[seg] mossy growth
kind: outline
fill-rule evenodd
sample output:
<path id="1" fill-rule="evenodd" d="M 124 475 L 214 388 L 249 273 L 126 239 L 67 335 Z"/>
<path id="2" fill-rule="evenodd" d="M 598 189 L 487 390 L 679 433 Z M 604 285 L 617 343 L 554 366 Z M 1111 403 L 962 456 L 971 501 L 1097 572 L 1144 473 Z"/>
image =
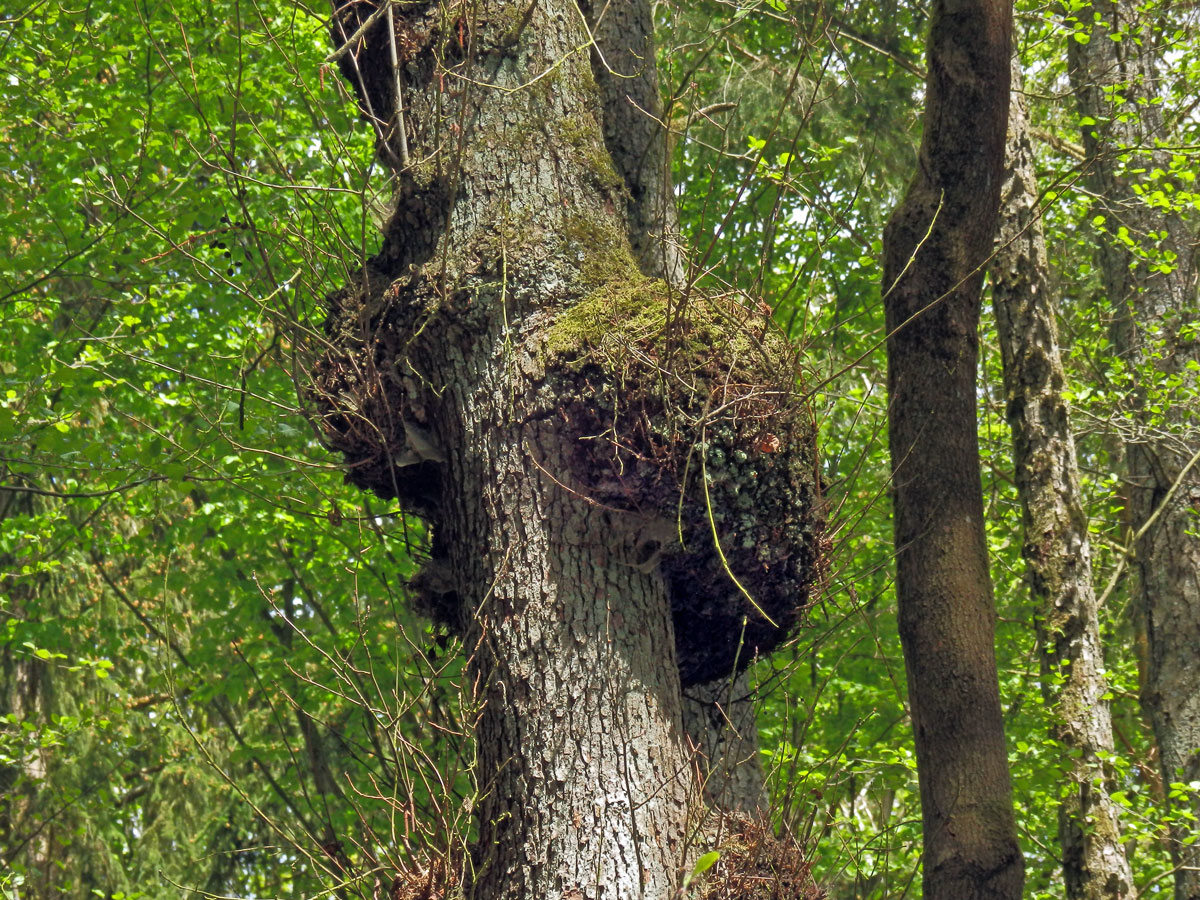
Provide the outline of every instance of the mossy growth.
<path id="1" fill-rule="evenodd" d="M 634 275 L 630 277 L 613 281 L 594 291 L 560 317 L 547 334 L 544 351 L 548 360 L 569 360 L 577 365 L 590 360 L 594 351 L 599 351 L 605 340 L 619 327 L 622 337 L 637 340 L 648 340 L 664 331 L 666 324 L 665 286 L 662 282 Z"/>
<path id="2" fill-rule="evenodd" d="M 594 117 L 581 113 L 565 116 L 557 126 L 559 135 L 564 145 L 572 149 L 596 185 L 606 195 L 614 199 L 625 196 L 626 191 L 625 181 L 616 170 L 611 154 L 605 144 L 599 124 Z"/>
<path id="3" fill-rule="evenodd" d="M 627 274 L 604 282 L 562 314 L 545 333 L 543 349 L 550 396 L 569 399 L 561 411 L 573 443 L 571 479 L 595 501 L 660 521 L 637 563 L 660 566 L 671 590 L 679 670 L 685 687 L 725 677 L 786 640 L 799 620 L 819 576 L 823 512 L 816 472 L 815 423 L 798 381 L 795 353 L 784 339 L 770 330 L 769 321 L 735 295 L 684 296 L 618 265 Z M 602 246 L 592 257 L 606 258 Z"/>
<path id="4" fill-rule="evenodd" d="M 565 449 L 564 484 L 609 508 L 631 513 L 635 549 L 631 564 L 663 574 L 671 597 L 678 667 L 684 687 L 724 678 L 782 644 L 795 630 L 820 578 L 823 507 L 818 483 L 814 419 L 800 383 L 796 353 L 759 310 L 735 294 L 682 293 L 639 273 L 621 226 L 579 216 L 550 234 L 531 223 L 510 224 L 497 239 L 502 246 L 474 246 L 462 252 L 477 261 L 476 284 L 492 284 L 497 269 L 510 279 L 516 265 L 554 267 L 553 280 L 564 287 L 558 311 L 542 304 L 530 318 L 527 376 L 537 414 L 528 418 Z M 423 278 L 397 278 L 369 267 L 358 284 L 332 296 L 325 331 L 331 347 L 313 371 L 313 393 L 326 441 L 346 456 L 349 480 L 431 518 L 439 508 L 444 462 L 425 435 L 436 421 L 436 400 L 405 362 L 418 332 L 427 340 L 448 325 L 481 335 L 497 309 L 465 288 L 444 300 Z M 550 252 L 536 260 L 538 245 Z"/>
<path id="5" fill-rule="evenodd" d="M 582 216 L 572 216 L 564 222 L 561 231 L 564 255 L 578 262 L 579 287 L 586 292 L 613 292 L 632 282 L 644 280 L 633 257 L 626 234 L 615 223 Z M 585 296 L 583 302 L 587 303 L 592 298 Z"/>

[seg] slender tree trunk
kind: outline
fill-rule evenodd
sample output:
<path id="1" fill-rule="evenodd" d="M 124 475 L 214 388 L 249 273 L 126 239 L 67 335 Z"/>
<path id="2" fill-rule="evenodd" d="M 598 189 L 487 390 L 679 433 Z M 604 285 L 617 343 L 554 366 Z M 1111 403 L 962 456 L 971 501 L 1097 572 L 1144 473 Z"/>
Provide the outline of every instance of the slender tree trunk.
<path id="1" fill-rule="evenodd" d="M 1193 366 L 1200 362 L 1200 344 L 1190 330 L 1196 318 L 1195 240 L 1177 213 L 1153 207 L 1135 187 L 1152 170 L 1170 171 L 1169 154 L 1154 145 L 1164 137 L 1160 108 L 1156 103 L 1150 48 L 1156 45 L 1135 4 L 1102 2 L 1079 11 L 1078 20 L 1089 25 L 1087 42 L 1069 41 L 1069 72 L 1082 114 L 1095 122 L 1083 127 L 1088 182 L 1104 221 L 1097 253 L 1113 318 L 1111 332 L 1119 363 L 1112 375 L 1129 401 L 1120 430 L 1124 446 L 1131 536 L 1126 548 L 1138 577 L 1134 597 L 1149 651 L 1140 699 L 1153 724 L 1166 784 L 1200 782 L 1200 538 L 1196 534 L 1195 510 L 1200 503 L 1200 409 L 1195 401 L 1200 384 Z M 1195 835 L 1195 817 L 1200 814 L 1200 792 L 1186 790 L 1169 799 L 1173 810 L 1172 844 L 1178 900 L 1200 899 L 1200 844 L 1184 842 Z"/>
<path id="2" fill-rule="evenodd" d="M 6 870 L 21 868 L 27 871 L 27 889 L 35 893 L 51 894 L 54 889 L 53 846 L 44 816 L 43 797 L 47 772 L 45 752 L 37 747 L 22 758 L 0 766 L 0 865 Z M 28 652 L 15 654 L 13 644 L 5 644 L 0 650 L 0 717 L 13 716 L 18 726 L 28 725 L 42 729 L 49 717 L 45 714 L 48 666 Z M 15 614 L 21 610 L 9 608 Z"/>
<path id="3" fill-rule="evenodd" d="M 0 736 L 14 740 L 13 748 L 26 743 L 27 753 L 0 764 L 0 871 L 26 871 L 25 890 L 37 895 L 50 896 L 57 888 L 56 874 L 61 871 L 56 853 L 60 846 L 53 841 L 47 798 L 53 796 L 47 785 L 49 751 L 29 738 L 50 727 L 53 698 L 52 666 L 15 641 L 8 640 L 0 644 Z M 0 553 L 0 588 L 5 596 L 4 613 L 17 622 L 34 618 L 33 611 L 45 605 L 49 577 L 43 572 L 17 576 L 26 560 L 10 552 Z M 40 511 L 36 496 L 15 490 L 0 491 L 0 522 L 38 515 Z M 0 485 L 31 486 L 26 478 L 15 477 L 6 466 L 0 466 Z M 32 733 L 21 734 L 24 727 L 34 728 Z M 13 726 L 5 721 L 11 715 Z"/>
<path id="4" fill-rule="evenodd" d="M 596 42 L 592 56 L 593 69 L 603 108 L 603 127 L 606 146 L 628 189 L 627 205 L 631 244 L 640 268 L 646 274 L 663 279 L 682 289 L 686 271 L 679 237 L 678 215 L 672 188 L 668 143 L 655 62 L 653 11 L 649 0 L 625 0 L 619 3 L 591 0 L 583 4 Z"/>
<path id="5" fill-rule="evenodd" d="M 483 707 L 476 727 L 480 790 L 468 893 L 480 898 L 669 898 L 677 888 L 700 805 L 680 689 L 720 678 L 785 637 L 807 595 L 817 548 L 812 428 L 785 351 L 762 330 L 748 340 L 745 308 L 688 299 L 687 309 L 639 269 L 630 247 L 625 183 L 603 141 L 603 104 L 592 73 L 585 20 L 572 0 L 497 0 L 476 5 L 410 3 L 384 12 L 361 2 L 341 6 L 333 27 L 339 45 L 366 24 L 340 63 L 377 130 L 380 153 L 397 171 L 396 211 L 384 230 L 383 246 L 352 285 L 330 298 L 326 352 L 314 371 L 326 436 L 348 458 L 350 480 L 421 513 L 433 528 L 432 555 L 415 584 L 429 612 L 463 634 Z M 754 511 L 734 513 L 738 496 Z"/>
<path id="6" fill-rule="evenodd" d="M 939 0 L 932 7 L 923 137 L 916 176 L 886 228 L 884 239 L 884 296 L 888 333 L 890 446 L 893 471 L 899 617 L 915 736 L 924 830 L 923 878 L 925 899 L 1020 898 L 1025 870 L 1017 841 L 994 651 L 995 611 L 986 550 L 976 417 L 977 328 L 983 267 L 992 249 L 1002 179 L 1010 77 L 1011 6 L 1001 0 Z"/>
<path id="7" fill-rule="evenodd" d="M 1022 91 L 1020 63 L 1014 59 L 1005 178 L 995 258 L 990 268 L 993 301 L 1003 365 L 1008 419 L 1012 433 L 1017 488 L 1024 512 L 1025 539 L 1022 552 L 1036 609 L 1044 699 L 1053 711 L 1052 737 L 1068 750 L 1073 788 L 1063 799 L 1059 811 L 1059 833 L 1068 899 L 1111 900 L 1133 896 L 1132 874 L 1120 839 L 1119 814 L 1109 794 L 1115 789 L 1113 766 L 1104 759 L 1114 748 L 1092 571 L 1087 517 L 1083 509 L 1075 447 L 1064 394 L 1065 378 L 1060 354 L 1054 299 L 1050 291 L 1033 154 Z"/>

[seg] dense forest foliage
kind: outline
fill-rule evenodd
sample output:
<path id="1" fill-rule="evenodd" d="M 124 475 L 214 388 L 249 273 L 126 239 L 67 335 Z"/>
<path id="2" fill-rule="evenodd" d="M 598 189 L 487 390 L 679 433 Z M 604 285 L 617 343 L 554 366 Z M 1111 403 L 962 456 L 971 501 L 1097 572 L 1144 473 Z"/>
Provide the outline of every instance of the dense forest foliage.
<path id="1" fill-rule="evenodd" d="M 330 8 L 266 0 L 64 5 L 53 0 L 0 14 L 0 529 L 0 897 L 385 897 L 406 877 L 453 883 L 485 800 L 474 728 L 485 714 L 460 635 L 411 603 L 432 550 L 430 531 L 413 508 L 360 491 L 329 444 L 311 375 L 328 346 L 326 298 L 353 278 L 395 210 L 395 177 L 332 54 Z M 1164 738 L 1163 722 L 1192 715 L 1199 683 L 1200 535 L 1200 311 L 1195 280 L 1200 57 L 1193 3 L 1018 4 L 1013 45 L 1034 199 L 1007 244 L 1036 229 L 1044 238 L 1042 291 L 1055 324 L 1078 475 L 1080 534 L 1070 546 L 1042 550 L 1090 569 L 1102 691 L 1085 710 L 1057 700 L 1075 672 L 1040 569 L 1012 429 L 1026 403 L 1005 352 L 1006 273 L 993 266 L 986 277 L 976 392 L 988 557 L 997 613 L 995 651 L 1027 898 L 1065 897 L 1063 801 L 1102 793 L 1134 885 L 1101 896 L 1196 896 L 1200 749 Z M 668 158 L 646 160 L 673 173 L 687 282 L 739 298 L 795 348 L 816 426 L 827 521 L 819 595 L 795 637 L 749 669 L 772 830 L 795 840 L 831 899 L 918 896 L 923 862 L 920 794 L 895 588 L 883 267 L 885 225 L 918 167 L 930 8 L 921 3 L 667 2 L 652 6 Z M 1070 728 L 1095 709 L 1111 708 L 1111 746 L 1079 747 Z M 454 2 L 444 39 L 465 44 L 475 4 Z M 1154 604 L 1173 580 L 1192 607 L 1156 620 Z M 1152 556 L 1151 543 L 1176 528 L 1181 555 Z M 701 897 L 711 858 L 701 856 L 686 890 Z"/>

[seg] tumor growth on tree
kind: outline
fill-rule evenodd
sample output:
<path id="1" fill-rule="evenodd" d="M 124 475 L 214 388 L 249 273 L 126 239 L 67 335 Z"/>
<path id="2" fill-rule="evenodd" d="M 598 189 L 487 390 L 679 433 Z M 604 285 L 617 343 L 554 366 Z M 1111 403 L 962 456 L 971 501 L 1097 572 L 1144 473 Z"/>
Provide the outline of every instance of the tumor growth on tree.
<path id="1" fill-rule="evenodd" d="M 868 4 L 622 0 L 355 0 L 331 9 L 271 0 L 139 5 L 49 2 L 3 17 L 0 342 L 0 897 L 69 899 L 179 893 L 424 900 L 814 900 L 813 880 L 832 898 L 1107 900 L 1159 893 L 1200 900 L 1200 534 L 1200 341 L 1196 340 L 1199 4 L 1094 0 L 1058 9 L 1019 5 L 1010 55 L 1006 4 L 987 0 Z M 834 607 L 762 663 L 728 674 L 796 628 L 814 596 Z M 832 521 L 821 528 L 806 393 L 821 431 L 820 486 Z M 804 341 L 789 349 L 768 319 Z"/>
<path id="2" fill-rule="evenodd" d="M 334 20 L 335 44 L 350 47 L 340 61 L 394 176 L 394 205 L 378 252 L 329 300 L 323 352 L 312 371 L 320 428 L 330 448 L 343 453 L 350 481 L 421 515 L 432 529 L 431 554 L 412 586 L 424 609 L 463 638 L 482 708 L 476 731 L 482 797 L 470 877 L 478 896 L 667 896 L 677 890 L 696 839 L 705 769 L 685 731 L 682 690 L 731 676 L 790 636 L 818 579 L 822 517 L 812 414 L 800 387 L 796 354 L 748 299 L 654 279 L 640 269 L 630 245 L 630 193 L 603 138 L 605 109 L 593 72 L 587 21 L 574 1 L 490 2 L 467 9 L 430 3 L 402 4 L 377 15 L 373 4 L 345 4 Z"/>
<path id="3" fill-rule="evenodd" d="M 541 264 L 576 267 L 562 276 L 566 305 L 521 311 L 519 269 L 545 245 L 541 227 L 528 218 L 477 231 L 474 246 L 453 251 L 470 261 L 454 284 L 438 273 L 434 242 L 444 231 L 456 173 L 416 165 L 399 172 L 396 205 L 380 254 L 367 264 L 356 283 L 331 297 L 325 331 L 330 343 L 314 377 L 326 438 L 347 460 L 349 481 L 421 514 L 433 528 L 433 558 L 418 581 L 430 612 L 455 629 L 465 625 L 454 574 L 441 566 L 441 486 L 447 474 L 445 449 L 437 444 L 440 390 L 413 361 L 430 347 L 450 348 L 490 315 L 511 315 L 500 356 L 521 375 L 521 396 L 511 396 L 511 413 L 519 410 L 532 441 L 566 442 L 569 467 L 539 473 L 588 503 L 609 509 L 636 532 L 638 565 L 661 571 L 669 584 L 680 674 L 684 686 L 713 680 L 739 670 L 786 639 L 808 603 L 817 572 L 822 524 L 812 414 L 800 388 L 797 354 L 741 296 L 675 292 L 638 272 L 624 231 L 585 215 L 573 216 L 553 239 L 559 251 Z M 405 9 L 394 34 L 406 83 L 428 82 L 439 67 L 465 66 L 464 37 L 481 29 L 433 3 Z M 364 114 L 395 122 L 386 16 L 367 29 L 363 52 L 342 57 L 342 70 L 356 88 Z M 593 188 L 620 202 L 625 188 L 601 144 L 583 156 Z M 340 35 L 360 28 L 371 10 L 355 5 L 343 7 Z M 588 122 L 580 120 L 566 128 L 567 140 L 586 147 Z M 418 133 L 430 126 L 420 108 L 410 109 L 404 126 Z"/>
<path id="4" fill-rule="evenodd" d="M 533 441 L 565 441 L 570 447 L 568 469 L 540 473 L 588 503 L 610 510 L 638 533 L 637 563 L 649 571 L 659 566 L 670 587 L 680 676 L 685 687 L 729 675 L 785 641 L 808 603 L 819 568 L 821 515 L 811 410 L 799 388 L 796 354 L 740 296 L 671 295 L 665 284 L 638 275 L 623 238 L 582 229 L 562 236 L 565 254 L 577 258 L 591 291 L 573 306 L 543 317 L 505 352 L 527 377 L 527 394 L 519 399 Z M 418 580 L 430 613 L 450 627 L 463 628 L 459 593 L 439 557 L 439 506 L 446 456 L 433 435 L 439 394 L 407 360 L 413 342 L 440 341 L 474 315 L 471 291 L 502 288 L 504 261 L 492 258 L 477 269 L 479 284 L 440 298 L 430 284 L 369 279 L 332 297 L 325 329 L 331 346 L 315 372 L 327 440 L 346 457 L 348 480 L 385 498 L 396 498 L 428 520 L 434 533 L 433 556 Z"/>

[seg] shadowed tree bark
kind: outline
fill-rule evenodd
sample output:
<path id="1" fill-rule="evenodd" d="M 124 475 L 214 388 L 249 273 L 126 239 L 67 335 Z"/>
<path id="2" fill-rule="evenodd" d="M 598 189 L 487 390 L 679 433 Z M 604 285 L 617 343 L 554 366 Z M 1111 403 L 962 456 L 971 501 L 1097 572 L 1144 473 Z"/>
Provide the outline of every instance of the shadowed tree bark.
<path id="1" fill-rule="evenodd" d="M 734 677 L 694 686 L 683 692 L 683 722 L 692 749 L 697 755 L 697 767 L 706 800 L 717 809 L 754 814 L 766 811 L 769 802 L 761 759 L 754 702 L 756 697 L 747 671 Z"/>
<path id="2" fill-rule="evenodd" d="M 989 268 L 1007 398 L 1007 415 L 1013 438 L 1016 485 L 1023 509 L 1025 537 L 1022 552 L 1036 612 L 1044 699 L 1053 711 L 1052 737 L 1068 750 L 1073 789 L 1064 796 L 1059 809 L 1059 833 L 1067 897 L 1082 900 L 1113 900 L 1132 896 L 1133 880 L 1120 835 L 1118 810 L 1110 796 L 1116 774 L 1106 758 L 1113 753 L 1113 737 L 1092 573 L 1088 521 L 1083 507 L 1075 446 L 1064 391 L 1066 383 L 1059 348 L 1055 300 L 1050 290 L 1033 153 L 1022 91 L 1019 62 L 1014 59 L 1005 176 L 995 258 Z"/>
<path id="3" fill-rule="evenodd" d="M 1200 505 L 1200 413 L 1195 399 L 1200 386 L 1194 366 L 1200 363 L 1200 347 L 1193 330 L 1197 315 L 1195 239 L 1176 211 L 1154 207 L 1138 189 L 1148 173 L 1171 171 L 1170 153 L 1156 146 L 1165 137 L 1154 82 L 1152 48 L 1158 45 L 1135 3 L 1103 1 L 1077 12 L 1088 41 L 1068 40 L 1070 77 L 1082 115 L 1093 121 L 1083 127 L 1087 182 L 1104 225 L 1096 252 L 1112 317 L 1110 332 L 1117 359 L 1113 374 L 1127 400 L 1120 436 L 1124 445 L 1129 528 L 1126 552 L 1137 577 L 1134 599 L 1148 649 L 1141 700 L 1154 728 L 1165 784 L 1200 782 L 1200 539 L 1197 535 L 1195 511 Z M 1195 835 L 1195 817 L 1200 815 L 1200 791 L 1183 791 L 1168 799 L 1174 810 L 1172 852 L 1176 867 L 1176 897 L 1183 900 L 1200 899 L 1200 844 L 1184 842 Z"/>
<path id="4" fill-rule="evenodd" d="M 571 0 L 494 1 L 471 7 L 421 2 L 378 11 L 369 3 L 342 4 L 334 21 L 335 42 L 350 48 L 340 61 L 379 137 L 379 152 L 396 170 L 395 212 L 384 228 L 382 248 L 348 287 L 329 298 L 328 345 L 313 374 L 324 434 L 348 462 L 348 479 L 423 515 L 432 527 L 432 557 L 413 584 L 426 611 L 464 637 L 483 708 L 476 730 L 481 787 L 467 893 L 475 897 L 668 898 L 677 888 L 703 806 L 683 717 L 682 690 L 725 679 L 786 637 L 807 600 L 817 556 L 819 513 L 811 415 L 797 389 L 792 353 L 738 298 L 683 295 L 639 269 L 627 235 L 643 233 L 634 196 L 604 141 L 605 102 L 593 76 L 587 22 Z"/>
<path id="5" fill-rule="evenodd" d="M 893 478 L 899 624 L 904 649 L 915 738 L 924 831 L 923 879 L 925 900 L 1021 897 L 1024 865 L 1017 842 L 994 651 L 995 611 L 986 550 L 976 422 L 977 329 L 983 268 L 992 250 L 1001 187 L 1009 100 L 1011 7 L 1002 0 L 940 0 L 933 5 L 927 48 L 928 70 L 923 134 L 917 172 L 884 235 L 884 297 L 888 334 L 889 428 Z"/>
<path id="6" fill-rule="evenodd" d="M 53 874 L 56 870 L 50 831 L 45 826 L 52 817 L 53 804 L 48 802 L 44 783 L 47 771 L 45 750 L 35 745 L 26 754 L 11 759 L 7 753 L 0 767 L 0 865 L 6 869 L 20 860 L 30 873 L 29 890 L 49 895 L 55 888 Z M 51 668 L 46 661 L 6 640 L 0 647 L 0 722 L 12 716 L 12 721 L 31 724 L 50 720 Z M 9 616 L 21 616 L 38 601 L 36 592 L 44 586 L 44 578 L 27 577 L 6 588 L 5 612 Z M 0 494 L 0 521 L 32 515 L 35 509 L 34 494 L 3 490 Z M 0 553 L 0 568 L 11 573 L 21 568 L 12 553 Z M 0 468 L 3 484 L 14 482 L 6 465 Z"/>

